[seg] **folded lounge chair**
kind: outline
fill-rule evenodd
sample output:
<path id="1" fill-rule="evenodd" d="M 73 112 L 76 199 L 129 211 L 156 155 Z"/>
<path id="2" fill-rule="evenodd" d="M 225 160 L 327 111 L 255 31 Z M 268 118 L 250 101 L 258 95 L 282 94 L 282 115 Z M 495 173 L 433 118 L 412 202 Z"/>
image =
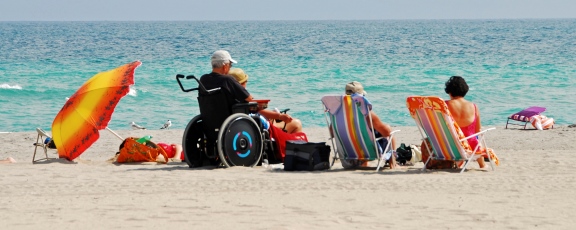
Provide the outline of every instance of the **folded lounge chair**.
<path id="1" fill-rule="evenodd" d="M 36 128 L 37 133 L 38 133 L 36 142 L 32 144 L 36 147 L 35 148 L 34 153 L 32 161 L 34 163 L 38 161 L 50 159 L 48 157 L 47 151 L 49 147 L 51 137 L 42 129 L 40 128 Z M 35 156 L 36 156 L 37 150 L 39 147 L 43 149 L 45 156 L 45 158 L 36 159 Z"/>
<path id="2" fill-rule="evenodd" d="M 469 162 L 485 156 L 487 154 L 480 153 L 481 149 L 487 149 L 485 137 L 486 132 L 496 128 L 490 128 L 466 137 L 465 138 L 460 128 L 454 121 L 445 102 L 440 97 L 416 96 L 407 97 L 407 106 L 412 117 L 415 121 L 423 138 L 429 140 L 430 146 L 424 141 L 424 147 L 428 149 L 430 156 L 424 164 L 424 170 L 431 159 L 440 160 L 465 161 L 460 172 L 464 172 Z M 469 145 L 467 139 L 478 137 L 478 144 L 474 150 Z M 494 162 L 488 158 L 493 171 L 494 169 Z"/>
<path id="3" fill-rule="evenodd" d="M 521 111 L 513 114 L 509 116 L 507 120 L 506 127 L 505 127 L 507 130 L 508 125 L 515 125 L 522 126 L 522 125 L 525 127 L 522 129 L 526 129 L 526 125 L 530 122 L 532 117 L 540 114 L 546 110 L 544 107 L 532 106 Z M 514 123 L 514 121 L 519 122 L 524 123 L 520 124 Z"/>
<path id="4" fill-rule="evenodd" d="M 378 160 L 377 172 L 385 164 L 384 153 L 388 152 L 391 148 L 392 134 L 400 130 L 394 130 L 388 139 L 388 144 L 379 148 L 377 141 L 382 138 L 376 138 L 373 131 L 373 126 L 369 125 L 366 118 L 371 119 L 370 113 L 371 105 L 362 95 L 354 95 L 332 96 L 325 96 L 321 99 L 324 105 L 326 121 L 330 131 L 332 144 L 334 151 L 332 166 L 337 159 L 344 161 L 367 161 Z"/>

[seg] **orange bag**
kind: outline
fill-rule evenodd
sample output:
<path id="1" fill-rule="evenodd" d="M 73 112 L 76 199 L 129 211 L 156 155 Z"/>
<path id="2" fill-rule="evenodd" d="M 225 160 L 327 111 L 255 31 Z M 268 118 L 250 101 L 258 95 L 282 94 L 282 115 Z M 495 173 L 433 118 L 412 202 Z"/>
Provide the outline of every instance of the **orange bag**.
<path id="1" fill-rule="evenodd" d="M 156 162 L 159 155 L 162 155 L 164 158 L 164 163 L 167 163 L 168 157 L 165 151 L 154 143 L 149 141 L 146 142 L 146 145 L 136 142 L 136 138 L 129 137 L 121 144 L 121 148 L 116 161 L 119 163 L 140 162 Z"/>

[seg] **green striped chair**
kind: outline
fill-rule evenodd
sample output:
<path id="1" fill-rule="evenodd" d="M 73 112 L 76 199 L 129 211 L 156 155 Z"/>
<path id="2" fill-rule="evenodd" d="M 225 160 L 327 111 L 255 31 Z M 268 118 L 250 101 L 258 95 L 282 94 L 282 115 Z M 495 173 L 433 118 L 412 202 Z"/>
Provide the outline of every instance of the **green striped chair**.
<path id="1" fill-rule="evenodd" d="M 391 149 L 391 142 L 392 134 L 388 139 L 388 145 L 380 148 L 377 142 L 380 138 L 376 138 L 372 130 L 374 128 L 367 123 L 366 118 L 371 119 L 370 113 L 371 105 L 362 95 L 354 94 L 355 95 L 331 96 L 325 96 L 321 99 L 324 105 L 326 121 L 330 131 L 332 144 L 334 151 L 332 166 L 337 159 L 348 162 L 353 166 L 357 166 L 358 162 L 378 160 L 377 172 L 380 168 L 384 164 L 383 155 Z M 395 130 L 394 133 L 400 130 Z"/>

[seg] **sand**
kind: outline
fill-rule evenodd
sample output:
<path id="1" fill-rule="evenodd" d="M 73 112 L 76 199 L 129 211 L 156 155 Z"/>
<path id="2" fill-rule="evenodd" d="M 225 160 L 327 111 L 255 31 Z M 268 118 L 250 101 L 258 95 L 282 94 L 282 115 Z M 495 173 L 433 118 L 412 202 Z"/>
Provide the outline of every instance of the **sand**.
<path id="1" fill-rule="evenodd" d="M 256 167 L 210 168 L 191 169 L 183 162 L 173 162 L 166 164 L 147 163 L 131 164 L 113 164 L 109 160 L 117 150 L 120 140 L 107 131 L 101 131 L 101 137 L 94 145 L 73 162 L 60 159 L 53 159 L 34 164 L 31 163 L 36 137 L 36 132 L 0 133 L 0 159 L 13 158 L 18 162 L 10 164 L 0 164 L 0 229 L 423 229 L 573 229 L 576 224 L 575 206 L 576 176 L 572 159 L 576 153 L 576 128 L 558 126 L 551 130 L 540 131 L 498 128 L 487 135 L 489 146 L 496 150 L 501 162 L 495 171 L 481 169 L 473 162 L 471 169 L 460 174 L 455 170 L 421 171 L 422 163 L 393 170 L 386 168 L 378 173 L 373 170 L 343 170 L 337 161 L 332 170 L 316 172 L 285 172 Z M 127 130 L 118 132 L 122 137 L 152 135 L 155 142 L 180 142 L 183 130 Z M 409 144 L 420 144 L 420 135 L 415 127 L 393 127 L 401 130 L 397 140 Z M 305 128 L 311 141 L 328 141 L 328 132 L 323 128 Z M 55 150 L 49 150 L 49 157 L 56 158 Z"/>

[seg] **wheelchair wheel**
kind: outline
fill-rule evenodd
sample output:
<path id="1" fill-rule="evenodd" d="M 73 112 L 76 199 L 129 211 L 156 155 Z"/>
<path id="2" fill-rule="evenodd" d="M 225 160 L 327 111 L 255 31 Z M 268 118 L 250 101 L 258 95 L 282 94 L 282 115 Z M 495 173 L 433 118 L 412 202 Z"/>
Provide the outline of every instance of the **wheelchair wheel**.
<path id="1" fill-rule="evenodd" d="M 202 119 L 199 114 L 189 122 L 184 132 L 182 143 L 183 151 L 184 156 L 185 154 L 185 160 L 190 168 L 198 167 L 202 166 L 206 150 L 206 145 L 205 141 L 206 139 L 203 132 L 202 125 Z"/>
<path id="2" fill-rule="evenodd" d="M 221 126 L 218 136 L 218 150 L 221 161 L 226 167 L 237 166 L 247 166 L 252 167 L 260 161 L 263 149 L 263 145 L 262 134 L 258 124 L 249 116 L 245 114 L 237 113 L 228 117 Z"/>

